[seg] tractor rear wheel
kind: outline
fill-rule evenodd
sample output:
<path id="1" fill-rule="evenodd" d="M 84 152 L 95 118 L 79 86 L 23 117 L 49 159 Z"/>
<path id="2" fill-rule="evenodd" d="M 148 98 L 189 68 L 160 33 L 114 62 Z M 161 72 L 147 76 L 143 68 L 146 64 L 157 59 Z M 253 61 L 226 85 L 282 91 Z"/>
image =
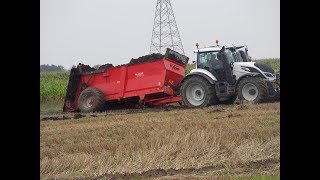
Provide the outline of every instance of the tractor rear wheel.
<path id="1" fill-rule="evenodd" d="M 101 91 L 96 88 L 89 87 L 82 91 L 79 97 L 78 102 L 78 106 L 81 112 L 87 113 L 88 112 L 92 112 L 101 111 L 105 110 L 105 99 L 104 95 Z"/>
<path id="2" fill-rule="evenodd" d="M 183 105 L 185 105 L 188 107 L 204 107 L 208 106 L 212 104 L 216 104 L 218 103 L 218 99 L 216 96 L 215 89 L 213 85 L 211 84 L 205 79 L 201 77 L 197 76 L 192 76 L 188 78 L 183 82 L 183 83 L 180 90 L 181 90 L 180 95 L 181 93 Z"/>
<path id="3" fill-rule="evenodd" d="M 268 90 L 266 82 L 261 78 L 257 77 L 246 77 L 240 81 L 237 87 L 237 91 L 240 101 L 247 100 L 245 101 L 250 101 L 256 103 L 261 103 L 266 101 L 268 97 Z"/>

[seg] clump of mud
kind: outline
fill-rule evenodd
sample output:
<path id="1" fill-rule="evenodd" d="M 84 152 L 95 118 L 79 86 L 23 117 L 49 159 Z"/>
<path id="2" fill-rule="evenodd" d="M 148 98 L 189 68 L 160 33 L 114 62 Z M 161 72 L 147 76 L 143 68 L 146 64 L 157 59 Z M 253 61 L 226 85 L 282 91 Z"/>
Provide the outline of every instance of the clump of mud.
<path id="1" fill-rule="evenodd" d="M 88 65 L 80 64 L 79 62 L 79 65 L 78 65 L 80 73 L 91 72 L 97 70 L 95 68 L 91 67 Z"/>
<path id="2" fill-rule="evenodd" d="M 106 64 L 102 65 L 97 69 L 94 68 L 88 65 L 86 65 L 79 63 L 78 68 L 80 72 L 80 74 L 92 74 L 104 72 L 110 68 L 116 67 L 127 66 L 133 65 L 140 64 L 147 62 L 152 62 L 157 61 L 163 59 L 165 55 L 163 55 L 159 53 L 154 53 L 152 54 L 143 56 L 136 59 L 132 58 L 129 63 L 116 66 L 115 66 L 112 64 Z"/>
<path id="3" fill-rule="evenodd" d="M 91 73 L 89 74 L 99 73 L 103 72 L 110 68 L 115 67 L 127 66 L 145 63 L 148 62 L 152 62 L 156 61 L 161 60 L 166 57 L 167 57 L 179 63 L 186 65 L 188 62 L 189 58 L 177 52 L 170 50 L 172 49 L 167 49 L 166 53 L 163 55 L 159 53 L 155 53 L 143 56 L 140 57 L 135 59 L 133 58 L 131 59 L 129 63 L 116 66 L 112 66 L 114 65 L 108 63 L 108 64 L 101 65 L 98 69 L 93 68 L 88 65 L 86 65 L 79 63 L 78 67 L 75 67 L 79 69 L 81 75 L 82 74 L 86 74 Z"/>
<path id="4" fill-rule="evenodd" d="M 46 121 L 53 120 L 51 121 L 64 120 L 72 119 L 69 117 L 63 116 L 61 117 L 45 117 L 40 120 L 42 121 Z"/>
<path id="5" fill-rule="evenodd" d="M 241 104 L 237 106 L 236 109 L 239 110 L 244 110 L 249 109 L 249 106 L 246 104 Z"/>
<path id="6" fill-rule="evenodd" d="M 79 113 L 78 113 L 74 115 L 74 119 L 79 119 L 85 117 L 86 117 L 86 116 Z"/>
<path id="7" fill-rule="evenodd" d="M 138 64 L 141 64 L 147 62 L 151 62 L 160 60 L 164 58 L 164 55 L 163 55 L 159 53 L 153 53 L 153 54 L 142 56 L 136 59 L 132 58 L 129 63 L 116 66 L 115 66 L 112 64 L 106 64 L 102 65 L 97 69 L 94 68 L 89 66 L 90 65 L 79 64 L 78 66 L 80 70 L 81 73 L 98 73 L 103 72 L 110 68 L 116 67 L 127 66 Z"/>
<path id="8" fill-rule="evenodd" d="M 131 61 L 126 65 L 132 65 L 139 64 L 147 62 L 151 62 L 159 60 L 164 58 L 164 55 L 163 55 L 159 53 L 154 53 L 152 54 L 143 56 L 136 59 L 131 59 Z"/>
<path id="9" fill-rule="evenodd" d="M 98 71 L 105 71 L 107 69 L 114 67 L 112 64 L 107 64 L 100 66 L 98 69 Z"/>
<path id="10" fill-rule="evenodd" d="M 94 68 L 89 66 L 90 65 L 86 65 L 79 63 L 79 65 L 75 68 L 79 69 L 80 74 L 96 73 L 100 73 L 105 71 L 110 68 L 115 67 L 111 64 L 106 64 L 102 65 L 97 69 Z"/>

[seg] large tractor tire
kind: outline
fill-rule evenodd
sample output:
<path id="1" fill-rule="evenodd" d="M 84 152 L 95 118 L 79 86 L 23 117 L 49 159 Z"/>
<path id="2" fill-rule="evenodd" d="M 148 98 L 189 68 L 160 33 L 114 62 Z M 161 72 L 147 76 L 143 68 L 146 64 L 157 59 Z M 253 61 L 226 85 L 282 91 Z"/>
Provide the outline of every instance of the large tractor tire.
<path id="1" fill-rule="evenodd" d="M 81 112 L 87 113 L 90 112 L 94 112 L 101 111 L 105 110 L 105 99 L 104 95 L 101 91 L 96 88 L 89 87 L 82 91 L 79 97 L 78 102 L 78 106 Z"/>
<path id="2" fill-rule="evenodd" d="M 237 91 L 240 101 L 247 100 L 245 101 L 250 101 L 255 103 L 259 103 L 266 102 L 268 98 L 268 91 L 266 82 L 261 78 L 257 77 L 246 77 L 240 81 L 237 87 Z"/>
<path id="3" fill-rule="evenodd" d="M 204 107 L 208 106 L 212 104 L 216 104 L 218 103 L 218 99 L 216 96 L 215 87 L 211 84 L 205 79 L 199 76 L 190 76 L 192 77 L 186 79 L 183 83 L 181 87 L 181 91 L 180 93 L 182 97 L 182 104 L 188 107 Z"/>

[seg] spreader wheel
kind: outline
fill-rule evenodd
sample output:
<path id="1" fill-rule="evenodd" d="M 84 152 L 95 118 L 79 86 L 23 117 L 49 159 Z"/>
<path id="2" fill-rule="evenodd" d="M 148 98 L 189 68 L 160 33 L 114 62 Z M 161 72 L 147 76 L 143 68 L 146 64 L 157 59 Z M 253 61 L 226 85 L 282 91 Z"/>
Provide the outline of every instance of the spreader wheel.
<path id="1" fill-rule="evenodd" d="M 81 112 L 86 112 L 84 113 L 91 112 L 101 111 L 105 110 L 105 99 L 104 95 L 101 91 L 96 88 L 89 87 L 82 91 L 82 92 L 79 97 L 78 102 L 78 106 Z"/>

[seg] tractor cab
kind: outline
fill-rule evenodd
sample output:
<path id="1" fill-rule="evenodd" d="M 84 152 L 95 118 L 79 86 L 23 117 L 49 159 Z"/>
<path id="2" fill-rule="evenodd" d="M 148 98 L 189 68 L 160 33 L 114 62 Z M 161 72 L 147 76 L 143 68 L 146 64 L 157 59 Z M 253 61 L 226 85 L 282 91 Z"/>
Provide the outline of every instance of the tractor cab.
<path id="1" fill-rule="evenodd" d="M 199 49 L 198 47 L 194 52 L 197 53 L 196 69 L 204 69 L 208 71 L 214 76 L 215 76 L 218 81 L 227 81 L 231 84 L 233 84 L 234 83 L 232 69 L 235 62 L 243 61 L 241 57 L 239 52 L 235 51 L 237 50 L 232 48 L 216 45 L 218 46 L 213 46 Z"/>
<path id="2" fill-rule="evenodd" d="M 232 53 L 234 57 L 237 60 L 234 62 L 251 62 L 251 56 L 249 56 L 248 52 L 248 48 L 245 46 L 230 46 L 232 47 L 227 47 L 227 49 L 229 49 Z"/>
<path id="3" fill-rule="evenodd" d="M 224 72 L 229 69 L 229 65 L 223 65 L 223 59 L 218 58 L 219 54 L 225 54 L 225 58 L 228 63 L 230 64 L 231 72 L 230 72 L 232 77 L 233 75 L 232 70 L 233 72 L 234 63 L 243 62 L 251 62 L 251 58 L 248 53 L 248 49 L 247 46 L 222 46 L 218 45 L 218 40 L 216 46 L 211 46 L 203 48 L 199 48 L 199 44 L 197 42 L 196 47 L 198 48 L 193 51 L 197 54 L 196 61 L 193 62 L 196 63 L 196 69 L 204 69 L 208 71 L 217 78 L 218 81 L 221 81 L 226 80 L 226 76 L 230 76 Z"/>
<path id="4" fill-rule="evenodd" d="M 196 69 L 192 70 L 189 75 L 196 74 L 201 74 L 208 79 L 216 81 L 216 83 L 210 82 L 215 85 L 215 90 L 217 98 L 221 101 L 230 99 L 233 103 L 235 96 L 235 90 L 236 78 L 233 74 L 233 64 L 236 62 L 241 61 L 240 56 L 241 55 L 237 56 L 237 52 L 234 52 L 231 48 L 219 45 L 202 48 L 198 48 L 198 43 L 197 48 L 194 52 L 198 55 L 195 62 L 196 64 Z"/>

